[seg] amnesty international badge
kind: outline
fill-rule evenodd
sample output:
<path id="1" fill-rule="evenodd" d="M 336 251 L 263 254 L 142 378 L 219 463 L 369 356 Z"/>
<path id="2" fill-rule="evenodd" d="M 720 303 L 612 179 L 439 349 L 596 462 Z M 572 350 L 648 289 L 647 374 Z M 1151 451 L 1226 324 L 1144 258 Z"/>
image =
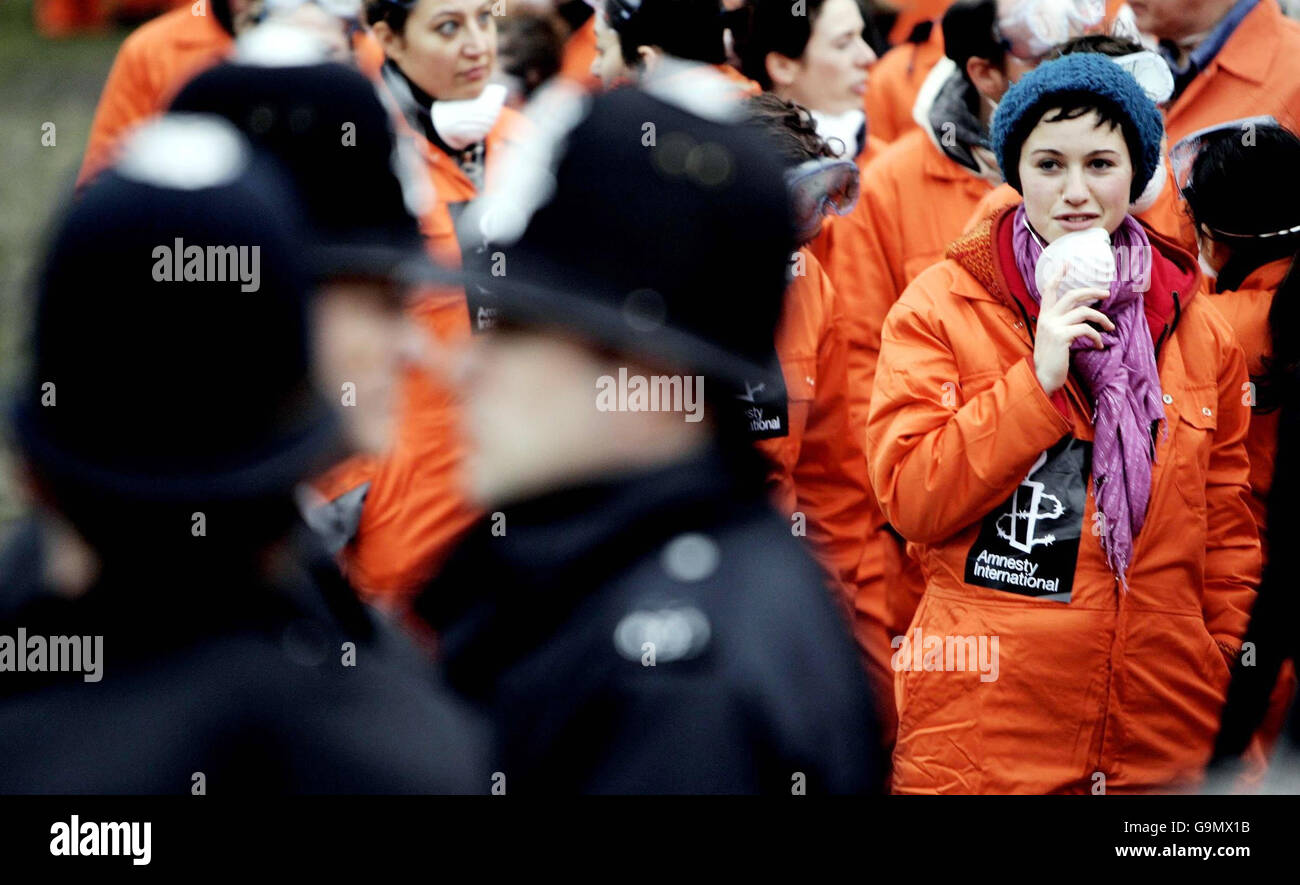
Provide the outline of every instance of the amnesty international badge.
<path id="1" fill-rule="evenodd" d="M 1013 493 L 983 519 L 977 540 L 968 552 L 964 580 L 969 584 L 1066 603 L 1070 601 L 1084 514 L 1090 468 L 1091 443 L 1068 436 L 1040 455 Z"/>

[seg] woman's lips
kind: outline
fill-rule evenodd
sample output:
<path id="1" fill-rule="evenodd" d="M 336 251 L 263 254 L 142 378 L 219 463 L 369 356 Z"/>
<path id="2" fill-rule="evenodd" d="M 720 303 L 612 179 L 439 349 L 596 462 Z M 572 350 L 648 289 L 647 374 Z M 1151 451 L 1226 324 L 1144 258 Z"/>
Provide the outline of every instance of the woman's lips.
<path id="1" fill-rule="evenodd" d="M 488 70 L 487 66 L 477 66 L 461 73 L 461 77 L 466 80 L 475 81 L 481 79 L 487 76 Z"/>
<path id="2" fill-rule="evenodd" d="M 1072 230 L 1082 230 L 1094 227 L 1101 216 L 1091 213 L 1073 213 L 1055 216 L 1053 220 L 1061 227 Z"/>

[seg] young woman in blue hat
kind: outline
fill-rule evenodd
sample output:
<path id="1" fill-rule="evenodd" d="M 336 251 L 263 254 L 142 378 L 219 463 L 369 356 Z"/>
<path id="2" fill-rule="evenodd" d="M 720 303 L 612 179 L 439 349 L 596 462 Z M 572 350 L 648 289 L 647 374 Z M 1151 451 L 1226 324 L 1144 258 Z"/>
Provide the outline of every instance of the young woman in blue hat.
<path id="1" fill-rule="evenodd" d="M 949 247 L 948 258 L 914 280 L 886 320 L 867 430 L 872 481 L 889 521 L 910 541 L 926 575 L 926 592 L 894 659 L 899 720 L 893 787 L 900 792 L 1122 792 L 1166 789 L 1196 781 L 1210 754 L 1221 706 L 1258 582 L 1260 547 L 1249 509 L 1244 357 L 1226 321 L 1204 300 L 1196 259 L 1127 214 L 1159 165 L 1160 114 L 1135 80 L 1106 57 L 1081 53 L 1045 63 L 1007 92 L 993 120 L 992 141 L 1008 181 L 1024 197 Z"/>

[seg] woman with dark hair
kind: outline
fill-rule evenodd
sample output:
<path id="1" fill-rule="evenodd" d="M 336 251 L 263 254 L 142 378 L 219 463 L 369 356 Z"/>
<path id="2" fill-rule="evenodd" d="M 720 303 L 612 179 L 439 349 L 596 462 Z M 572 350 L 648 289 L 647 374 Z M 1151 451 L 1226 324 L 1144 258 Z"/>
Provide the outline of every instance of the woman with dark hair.
<path id="1" fill-rule="evenodd" d="M 1084 52 L 1044 63 L 1011 87 L 998 106 L 991 132 L 1000 167 L 1024 201 L 989 218 L 910 284 L 886 318 L 867 431 L 872 484 L 890 521 L 911 544 L 927 580 L 924 595 L 894 659 L 899 719 L 893 786 L 899 793 L 1149 792 L 1198 782 L 1210 756 L 1221 709 L 1258 584 L 1260 545 L 1248 505 L 1247 412 L 1240 401 L 1246 362 L 1228 323 L 1204 301 L 1196 258 L 1135 220 L 1128 209 L 1159 167 L 1161 115 L 1132 76 L 1104 56 Z"/>
<path id="2" fill-rule="evenodd" d="M 784 0 L 755 0 L 751 5 L 750 29 L 736 45 L 744 74 L 763 88 L 809 109 L 816 121 L 818 133 L 835 148 L 838 155 L 856 160 L 861 168 L 882 148 L 881 142 L 871 140 L 863 105 L 869 68 L 877 59 L 864 37 L 866 25 L 856 0 L 807 0 L 806 4 L 792 4 Z"/>
<path id="3" fill-rule="evenodd" d="M 1211 279 L 1210 300 L 1233 326 L 1245 351 L 1251 381 L 1242 392 L 1253 411 L 1247 442 L 1252 458 L 1251 506 L 1261 530 L 1265 529 L 1267 504 L 1274 459 L 1279 409 L 1294 392 L 1291 387 L 1300 355 L 1291 320 L 1299 301 L 1286 293 L 1300 291 L 1300 279 L 1291 279 L 1290 271 L 1300 245 L 1300 184 L 1293 174 L 1300 162 L 1300 138 L 1267 117 L 1228 122 L 1211 132 L 1186 138 L 1172 150 L 1182 192 L 1196 227 L 1203 272 Z"/>
<path id="4" fill-rule="evenodd" d="M 440 259 L 458 260 L 460 251 L 454 239 L 454 222 L 464 205 L 483 190 L 487 170 L 522 123 L 519 113 L 504 107 L 508 89 L 493 80 L 497 72 L 498 37 L 491 0 L 365 0 L 365 17 L 386 58 L 381 71 L 384 84 L 414 133 L 432 177 L 438 205 L 424 223 Z"/>
<path id="5" fill-rule="evenodd" d="M 723 79 L 725 84 L 707 84 L 710 78 L 680 87 L 686 90 L 699 89 L 714 95 L 724 86 L 723 92 L 758 93 L 759 87 L 726 62 L 724 12 L 718 0 L 603 0 L 598 5 L 594 17 L 596 55 L 590 71 L 607 88 L 626 82 L 645 82 L 648 77 L 670 78 L 688 70 L 695 81 L 703 71 L 712 71 L 715 81 Z"/>
<path id="6" fill-rule="evenodd" d="M 365 0 L 365 16 L 386 57 L 381 70 L 383 86 L 402 114 L 398 126 L 417 144 L 433 186 L 435 201 L 421 209 L 421 227 L 433 253 L 446 264 L 486 268 L 491 258 L 480 239 L 458 240 L 455 221 L 484 188 L 510 141 L 527 127 L 522 115 L 504 105 L 508 89 L 494 80 L 498 66 L 497 26 L 490 0 Z M 369 598 L 402 611 L 416 589 L 432 574 L 478 514 L 461 490 L 458 477 L 465 451 L 458 429 L 460 394 L 421 368 L 411 366 L 402 378 L 394 446 L 382 463 L 349 464 L 338 485 L 330 485 L 327 497 L 336 498 L 341 490 L 364 501 L 354 535 L 340 554 L 349 579 Z M 442 291 L 414 302 L 411 311 L 417 327 L 435 342 L 461 341 L 490 326 L 494 318 L 492 303 L 474 286 Z"/>
<path id="7" fill-rule="evenodd" d="M 1250 381 L 1242 386 L 1242 402 L 1252 410 L 1246 442 L 1251 462 L 1251 508 L 1261 532 L 1266 563 L 1265 576 L 1246 636 L 1254 661 L 1237 669 L 1225 709 L 1215 756 L 1224 759 L 1240 756 L 1258 729 L 1266 747 L 1275 739 L 1295 687 L 1294 673 L 1296 612 L 1285 576 L 1295 575 L 1292 549 L 1297 527 L 1290 495 L 1297 480 L 1286 459 L 1277 460 L 1280 423 L 1295 419 L 1300 348 L 1294 333 L 1300 321 L 1300 278 L 1291 272 L 1300 243 L 1300 186 L 1293 174 L 1300 162 L 1300 138 L 1266 117 L 1229 122 L 1182 140 L 1172 150 L 1178 181 L 1197 229 L 1203 270 L 1213 279 L 1210 299 L 1233 327 L 1245 351 Z"/>
<path id="8" fill-rule="evenodd" d="M 513 10 L 501 18 L 499 29 L 501 68 L 509 90 L 507 106 L 521 108 L 536 90 L 561 71 L 566 35 L 564 21 L 553 11 L 522 8 Z"/>

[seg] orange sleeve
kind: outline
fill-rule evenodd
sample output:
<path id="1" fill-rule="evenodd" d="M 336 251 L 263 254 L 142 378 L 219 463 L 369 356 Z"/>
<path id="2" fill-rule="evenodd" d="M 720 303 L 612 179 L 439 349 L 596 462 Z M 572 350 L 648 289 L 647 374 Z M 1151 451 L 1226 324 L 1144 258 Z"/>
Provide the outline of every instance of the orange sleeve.
<path id="1" fill-rule="evenodd" d="M 917 306 L 928 301 L 926 288 L 946 286 L 953 271 L 941 264 L 919 276 L 907 293 L 921 296 L 899 302 L 886 319 L 867 429 L 871 481 L 887 518 L 906 539 L 921 544 L 940 542 L 983 516 L 1015 488 L 1038 456 L 1072 428 L 1057 410 L 1038 381 L 1029 358 L 1016 361 L 993 386 L 962 404 L 945 399 L 944 382 L 961 381 L 959 368 L 940 324 Z"/>
<path id="2" fill-rule="evenodd" d="M 848 349 L 831 281 L 820 267 L 810 260 L 809 279 L 831 308 L 816 350 L 814 398 L 793 476 L 799 508 L 808 514 L 810 535 L 834 568 L 851 604 L 856 590 L 858 569 L 866 536 L 866 496 L 870 494 L 866 481 L 866 464 L 860 434 L 853 431 L 849 415 L 847 371 Z"/>
<path id="3" fill-rule="evenodd" d="M 820 272 L 815 260 L 804 250 L 800 250 L 803 271 L 796 264 L 794 275 L 784 294 L 780 320 L 775 335 L 775 348 L 781 367 L 786 389 L 787 435 L 755 441 L 755 446 L 765 457 L 769 466 L 765 483 L 775 507 L 787 517 L 800 509 L 794 475 L 797 463 L 804 457 L 803 446 L 806 429 L 816 407 L 815 396 L 819 380 L 817 358 L 819 343 L 824 335 L 829 318 L 818 283 Z"/>
<path id="4" fill-rule="evenodd" d="M 122 136 L 131 126 L 158 111 L 161 99 L 159 88 L 152 75 L 146 49 L 133 33 L 124 41 L 112 66 L 95 112 L 82 165 L 77 178 L 77 187 L 82 186 L 101 170 L 112 163 L 114 149 Z"/>
<path id="5" fill-rule="evenodd" d="M 921 86 L 932 68 L 944 54 L 941 27 L 935 20 L 928 39 L 921 43 L 903 42 L 914 26 L 924 20 L 933 20 L 937 16 L 914 18 L 893 47 L 887 51 L 871 69 L 864 99 L 864 107 L 867 113 L 869 132 L 887 142 L 892 142 L 917 127 L 913 117 L 913 109 Z"/>
<path id="6" fill-rule="evenodd" d="M 850 408 L 859 427 L 865 424 L 885 316 L 903 289 L 901 246 L 897 232 L 889 223 L 892 207 L 892 185 L 873 163 L 863 177 L 859 203 L 849 215 L 834 220 L 822 235 L 825 239 L 818 249 L 826 258 L 826 270 L 841 302 L 849 353 L 847 367 Z"/>
<path id="7" fill-rule="evenodd" d="M 1203 610 L 1207 628 L 1232 664 L 1244 636 L 1260 575 L 1261 557 L 1258 531 L 1249 506 L 1249 462 L 1245 442 L 1251 415 L 1250 407 L 1242 402 L 1242 389 L 1247 379 L 1244 353 L 1235 340 L 1225 335 L 1218 388 L 1218 414 L 1206 477 L 1207 525 Z"/>
<path id="8" fill-rule="evenodd" d="M 828 275 L 810 257 L 803 290 L 825 307 L 813 342 L 816 348 L 812 366 L 813 399 L 793 474 L 797 509 L 806 514 L 809 539 L 833 572 L 879 700 L 883 700 L 879 710 L 888 735 L 893 733 L 892 673 L 888 665 L 891 653 L 887 623 L 886 563 L 892 539 L 883 530 L 883 520 L 867 478 L 864 429 L 851 413 L 848 379 L 849 346 L 846 339 L 842 303 Z"/>
<path id="9" fill-rule="evenodd" d="M 916 95 L 907 82 L 908 62 L 914 60 L 917 54 L 916 46 L 905 42 L 889 50 L 871 69 L 864 99 L 864 107 L 867 114 L 868 132 L 886 142 L 892 142 L 915 125 L 912 121 L 912 111 Z"/>

